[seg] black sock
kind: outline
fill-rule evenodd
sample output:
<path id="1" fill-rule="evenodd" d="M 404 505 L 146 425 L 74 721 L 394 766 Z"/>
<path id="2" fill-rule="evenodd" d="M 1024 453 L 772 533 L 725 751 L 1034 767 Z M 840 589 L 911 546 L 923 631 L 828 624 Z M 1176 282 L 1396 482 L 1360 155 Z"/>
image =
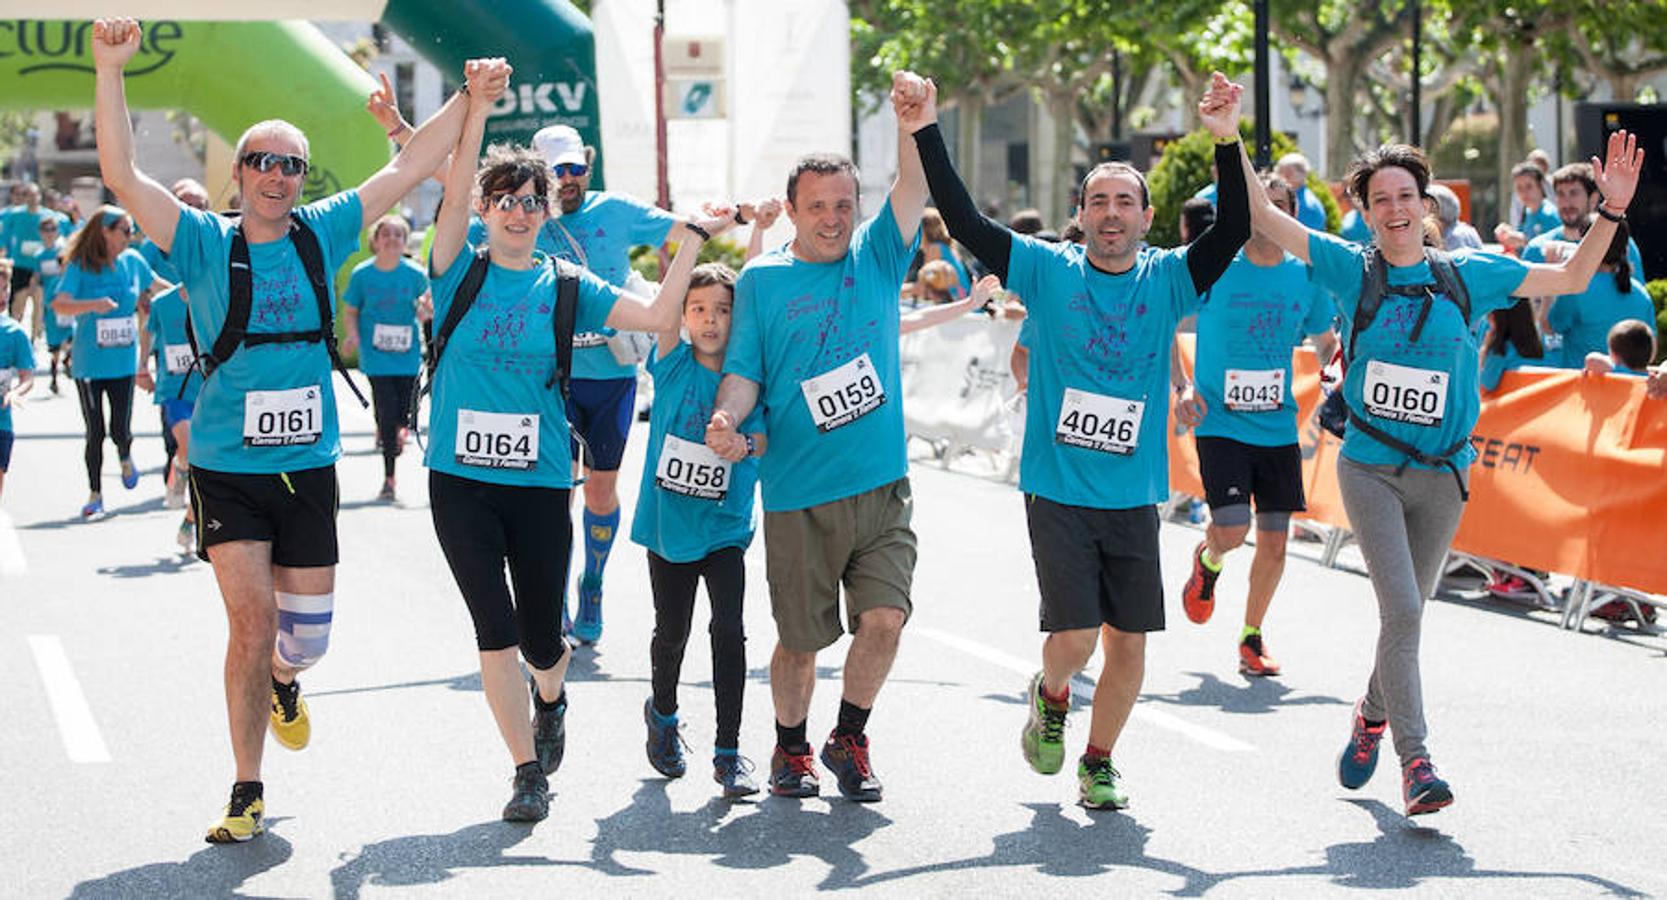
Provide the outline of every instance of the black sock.
<path id="1" fill-rule="evenodd" d="M 259 781 L 240 781 L 234 783 L 232 790 L 233 795 L 253 799 L 261 798 L 263 794 L 263 783 Z"/>
<path id="2" fill-rule="evenodd" d="M 802 721 L 794 726 L 788 726 L 781 724 L 778 719 L 775 725 L 778 739 L 778 745 L 782 750 L 800 755 L 808 753 L 809 749 L 806 733 L 806 722 Z"/>
<path id="3" fill-rule="evenodd" d="M 543 699 L 534 682 L 535 686 L 532 692 L 536 709 L 548 711 L 554 710 L 566 705 L 566 698 L 565 685 L 555 701 L 549 703 Z"/>
<path id="4" fill-rule="evenodd" d="M 517 776 L 526 775 L 543 775 L 544 773 L 537 760 L 533 760 L 516 766 L 516 772 Z"/>
<path id="5" fill-rule="evenodd" d="M 1376 720 L 1378 721 L 1363 719 L 1364 722 L 1367 727 L 1375 729 L 1384 726 L 1387 722 L 1384 720 Z"/>
<path id="6" fill-rule="evenodd" d="M 867 709 L 857 706 L 846 700 L 842 700 L 838 717 L 838 723 L 834 733 L 840 735 L 859 736 L 863 734 L 871 709 Z"/>
<path id="7" fill-rule="evenodd" d="M 389 454 L 384 454 L 384 473 L 385 479 L 390 479 L 394 477 L 396 466 L 396 456 Z"/>

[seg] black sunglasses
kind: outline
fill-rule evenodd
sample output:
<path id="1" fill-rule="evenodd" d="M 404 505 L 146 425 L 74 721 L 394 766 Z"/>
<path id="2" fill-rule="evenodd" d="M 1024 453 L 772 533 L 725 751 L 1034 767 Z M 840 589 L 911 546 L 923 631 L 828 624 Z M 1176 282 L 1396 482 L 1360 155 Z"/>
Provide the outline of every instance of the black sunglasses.
<path id="1" fill-rule="evenodd" d="M 509 212 L 519 205 L 524 213 L 531 214 L 546 211 L 548 206 L 547 198 L 542 195 L 535 194 L 517 195 L 505 193 L 496 195 L 488 203 L 503 212 Z"/>
<path id="2" fill-rule="evenodd" d="M 240 164 L 251 167 L 262 173 L 270 172 L 274 167 L 279 167 L 283 175 L 290 176 L 304 175 L 309 168 L 308 160 L 298 156 L 261 151 L 249 151 L 240 158 Z"/>

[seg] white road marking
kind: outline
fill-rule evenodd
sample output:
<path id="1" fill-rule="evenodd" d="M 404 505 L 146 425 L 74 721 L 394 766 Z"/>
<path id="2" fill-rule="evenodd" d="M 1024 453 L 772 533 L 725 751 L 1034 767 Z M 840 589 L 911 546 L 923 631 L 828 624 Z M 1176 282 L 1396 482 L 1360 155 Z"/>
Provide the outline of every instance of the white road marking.
<path id="1" fill-rule="evenodd" d="M 1167 712 L 1156 709 L 1146 702 L 1137 702 L 1132 712 L 1132 716 L 1152 725 L 1176 732 L 1210 748 L 1227 752 L 1255 752 L 1255 747 L 1219 731 L 1184 720 Z M 945 632 L 923 626 L 911 625 L 907 631 L 1024 676 L 1030 676 L 1039 668 L 1040 660 L 1026 660 L 997 649 Z M 1092 695 L 1095 684 L 1087 672 L 1073 678 L 1073 686 Z"/>
<path id="2" fill-rule="evenodd" d="M 0 576 L 20 576 L 27 573 L 27 562 L 11 518 L 4 512 L 0 510 Z"/>
<path id="3" fill-rule="evenodd" d="M 111 758 L 60 639 L 52 635 L 29 635 L 28 639 L 70 761 L 81 763 L 108 763 Z"/>

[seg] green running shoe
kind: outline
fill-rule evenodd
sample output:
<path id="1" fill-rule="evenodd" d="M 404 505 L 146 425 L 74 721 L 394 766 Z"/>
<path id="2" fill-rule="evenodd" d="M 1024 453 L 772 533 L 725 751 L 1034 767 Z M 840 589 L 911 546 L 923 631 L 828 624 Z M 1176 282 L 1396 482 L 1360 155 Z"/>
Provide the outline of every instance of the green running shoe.
<path id="1" fill-rule="evenodd" d="M 1021 736 L 1021 744 L 1025 759 L 1034 771 L 1043 774 L 1056 774 L 1062 769 L 1064 757 L 1063 733 L 1068 710 L 1052 708 L 1042 697 L 1043 672 L 1034 675 L 1027 691 L 1029 714 Z"/>
<path id="2" fill-rule="evenodd" d="M 1119 774 L 1113 766 L 1109 757 L 1091 758 L 1085 755 L 1079 762 L 1078 774 L 1079 784 L 1079 803 L 1086 808 L 1096 810 L 1118 810 L 1128 807 L 1127 797 L 1118 785 Z"/>

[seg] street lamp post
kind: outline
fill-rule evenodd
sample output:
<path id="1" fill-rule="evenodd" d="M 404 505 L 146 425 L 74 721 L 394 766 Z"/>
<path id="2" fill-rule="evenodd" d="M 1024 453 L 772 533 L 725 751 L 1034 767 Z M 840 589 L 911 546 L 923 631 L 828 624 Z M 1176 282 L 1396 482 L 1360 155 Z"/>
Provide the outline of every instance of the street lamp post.
<path id="1" fill-rule="evenodd" d="M 1255 25 L 1254 65 L 1255 115 L 1254 129 L 1255 149 L 1255 161 L 1258 168 L 1266 170 L 1271 164 L 1270 77 L 1269 42 L 1269 0 L 1254 0 Z"/>
<path id="2" fill-rule="evenodd" d="M 1421 53 L 1422 49 L 1421 32 L 1421 0 L 1411 0 L 1411 81 L 1408 143 L 1414 146 L 1421 146 Z"/>

